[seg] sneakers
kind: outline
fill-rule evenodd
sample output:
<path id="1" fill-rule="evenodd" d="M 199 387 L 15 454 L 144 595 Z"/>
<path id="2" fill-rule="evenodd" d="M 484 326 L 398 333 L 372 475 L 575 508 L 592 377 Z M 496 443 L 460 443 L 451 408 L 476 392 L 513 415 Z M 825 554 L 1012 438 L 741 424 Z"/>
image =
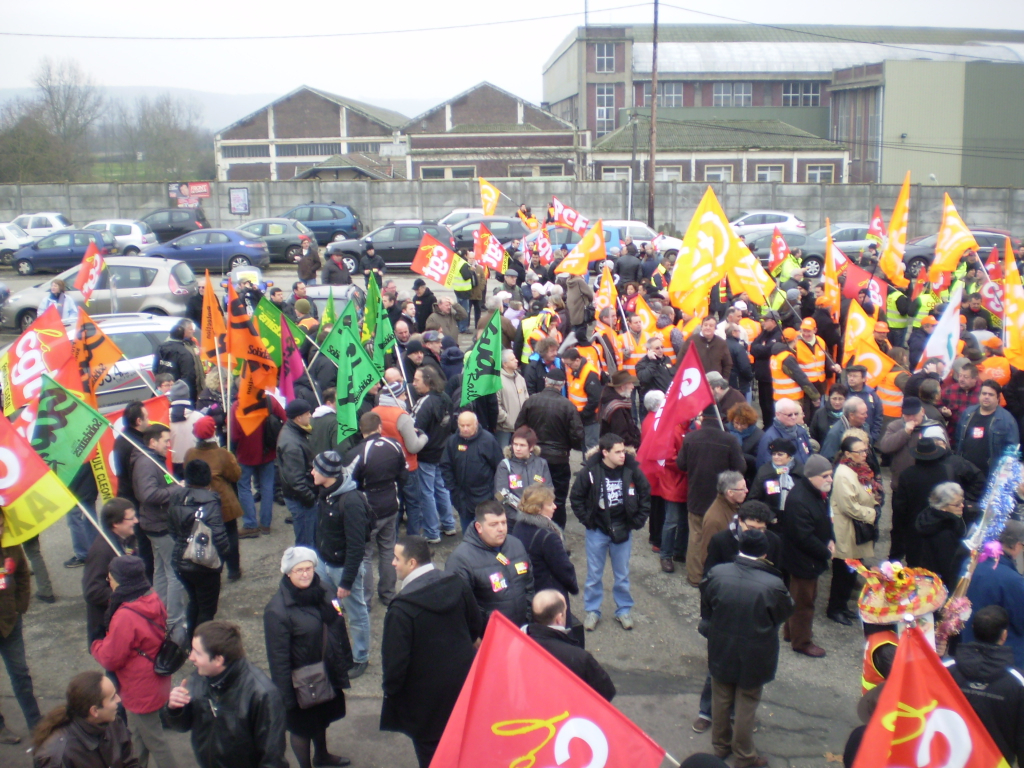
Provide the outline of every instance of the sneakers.
<path id="1" fill-rule="evenodd" d="M 455 529 L 450 529 L 452 530 L 445 530 L 442 532 L 444 536 L 455 537 L 458 533 L 459 532 Z"/>
<path id="2" fill-rule="evenodd" d="M 352 680 L 361 676 L 366 672 L 368 665 L 368 661 L 364 661 L 353 664 L 355 665 L 349 670 L 348 675 L 349 679 Z"/>
<path id="3" fill-rule="evenodd" d="M 426 539 L 427 543 L 430 544 L 435 545 L 440 543 L 442 538 L 438 537 L 436 538 L 430 538 Z"/>
<path id="4" fill-rule="evenodd" d="M 594 631 L 600 620 L 600 615 L 596 612 L 587 612 L 583 624 L 585 631 Z"/>
<path id="5" fill-rule="evenodd" d="M 691 727 L 693 731 L 699 734 L 703 734 L 709 730 L 712 724 L 711 720 L 698 715 L 698 717 L 693 722 Z"/>
<path id="6" fill-rule="evenodd" d="M 242 528 L 238 530 L 238 539 L 246 539 L 259 538 L 260 534 L 259 528 Z"/>
<path id="7" fill-rule="evenodd" d="M 665 558 L 660 558 L 660 565 L 662 572 L 667 573 L 675 573 L 675 567 L 671 559 Z"/>
<path id="8" fill-rule="evenodd" d="M 633 620 L 630 611 L 621 615 L 616 615 L 615 620 L 621 625 L 624 630 L 632 630 L 634 626 Z"/>
<path id="9" fill-rule="evenodd" d="M 21 742 L 21 738 L 5 727 L 0 728 L 0 744 L 17 744 Z"/>
<path id="10" fill-rule="evenodd" d="M 70 569 L 82 567 L 85 565 L 85 560 L 81 559 L 76 556 L 72 556 L 71 558 L 63 563 L 64 567 Z"/>

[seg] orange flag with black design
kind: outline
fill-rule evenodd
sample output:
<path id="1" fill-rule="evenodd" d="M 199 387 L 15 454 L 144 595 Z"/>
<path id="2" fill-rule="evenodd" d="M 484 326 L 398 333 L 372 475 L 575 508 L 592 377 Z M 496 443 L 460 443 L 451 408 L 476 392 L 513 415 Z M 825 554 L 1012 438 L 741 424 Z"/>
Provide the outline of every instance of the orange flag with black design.
<path id="1" fill-rule="evenodd" d="M 226 327 L 223 312 L 216 296 L 208 269 L 205 276 L 205 283 L 202 307 L 202 315 L 200 332 L 201 356 L 204 363 L 210 367 L 220 364 L 220 358 L 226 354 Z"/>
<path id="2" fill-rule="evenodd" d="M 81 307 L 78 314 L 77 328 L 72 344 L 73 353 L 78 365 L 81 376 L 81 385 L 87 402 L 96 407 L 96 392 L 106 376 L 123 357 L 122 352 L 112 339 L 104 333 Z M 147 375 L 140 371 L 139 376 Z"/>

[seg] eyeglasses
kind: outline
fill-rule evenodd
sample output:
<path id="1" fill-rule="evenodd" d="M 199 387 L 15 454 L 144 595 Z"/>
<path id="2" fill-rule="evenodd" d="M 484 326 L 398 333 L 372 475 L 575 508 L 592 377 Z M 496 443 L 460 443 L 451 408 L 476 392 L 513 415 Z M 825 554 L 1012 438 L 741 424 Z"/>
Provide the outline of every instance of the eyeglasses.
<path id="1" fill-rule="evenodd" d="M 728 489 L 728 492 L 742 493 L 746 493 L 748 489 L 745 487 L 741 487 L 743 488 L 734 488 Z"/>
<path id="2" fill-rule="evenodd" d="M 775 456 L 787 456 L 791 455 L 788 452 L 784 451 L 774 451 L 770 454 L 774 457 Z"/>
<path id="3" fill-rule="evenodd" d="M 965 505 L 964 501 L 962 499 L 961 501 L 953 502 L 949 504 L 949 506 L 954 507 L 964 507 Z"/>
<path id="4" fill-rule="evenodd" d="M 848 451 L 848 453 L 855 454 L 867 454 L 868 450 L 865 448 L 861 449 L 853 450 Z"/>
<path id="5" fill-rule="evenodd" d="M 291 573 L 302 575 L 306 575 L 314 573 L 316 567 L 308 567 L 302 568 L 296 567 L 292 569 Z"/>

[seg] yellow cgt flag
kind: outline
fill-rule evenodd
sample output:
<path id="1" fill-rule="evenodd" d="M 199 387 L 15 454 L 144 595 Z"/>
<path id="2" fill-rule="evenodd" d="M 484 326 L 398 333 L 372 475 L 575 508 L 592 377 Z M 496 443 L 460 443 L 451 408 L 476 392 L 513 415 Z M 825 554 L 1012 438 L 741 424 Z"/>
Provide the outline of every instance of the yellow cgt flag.
<path id="1" fill-rule="evenodd" d="M 1003 297 L 1004 313 L 1004 352 L 1007 359 L 1015 368 L 1024 369 L 1024 288 L 1009 239 L 1007 239 L 1004 255 L 1004 293 Z"/>
<path id="2" fill-rule="evenodd" d="M 611 271 L 608 266 L 604 266 L 602 272 L 599 288 L 595 293 L 594 304 L 595 316 L 595 320 L 599 317 L 601 310 L 607 307 L 616 308 L 618 297 L 617 291 Z"/>
<path id="3" fill-rule="evenodd" d="M 856 301 L 850 301 L 848 310 L 846 327 L 844 335 L 843 350 L 848 359 L 854 352 L 861 341 L 865 341 L 877 349 L 877 345 L 874 341 L 873 334 L 875 322 Z"/>
<path id="4" fill-rule="evenodd" d="M 753 302 L 761 306 L 766 306 L 769 302 L 768 298 L 776 286 L 775 282 L 764 269 L 758 259 L 748 250 L 737 262 L 728 275 L 730 287 L 734 294 L 745 292 Z"/>
<path id="5" fill-rule="evenodd" d="M 912 174 L 908 170 L 906 175 L 889 223 L 888 238 L 879 261 L 879 267 L 892 284 L 899 288 L 905 288 L 909 285 L 909 281 L 904 275 L 905 268 L 904 260 L 909 208 L 910 180 Z"/>
<path id="6" fill-rule="evenodd" d="M 657 331 L 657 315 L 650 307 L 643 297 L 639 296 L 636 301 L 634 313 L 642 318 L 644 332 L 650 334 Z"/>
<path id="7" fill-rule="evenodd" d="M 826 243 L 823 274 L 823 282 L 825 305 L 829 310 L 834 322 L 839 322 L 841 299 L 841 289 L 838 282 L 838 278 L 835 255 L 835 247 L 831 236 L 830 221 L 826 217 Z"/>
<path id="8" fill-rule="evenodd" d="M 586 274 L 590 261 L 605 260 L 607 256 L 602 224 L 600 219 L 583 237 L 555 269 L 555 274 L 571 274 L 581 276 Z"/>
<path id="9" fill-rule="evenodd" d="M 728 221 L 712 188 L 708 187 L 701 202 L 696 210 L 686 231 L 669 287 L 670 301 L 685 313 L 693 315 L 712 289 L 723 279 L 742 256 L 745 250 Z"/>
<path id="10" fill-rule="evenodd" d="M 494 216 L 501 194 L 498 188 L 488 182 L 484 178 L 479 178 L 481 205 L 485 216 Z"/>
<path id="11" fill-rule="evenodd" d="M 935 255 L 928 271 L 929 280 L 933 283 L 939 283 L 943 273 L 949 273 L 955 270 L 964 252 L 970 249 L 977 250 L 979 246 L 974 237 L 958 213 L 948 193 L 944 197 L 943 216 L 935 248 Z"/>
<path id="12" fill-rule="evenodd" d="M 880 350 L 870 335 L 867 339 L 861 338 L 853 350 L 854 363 L 867 367 L 867 383 L 873 388 L 877 388 L 884 380 L 896 364 L 894 360 Z"/>

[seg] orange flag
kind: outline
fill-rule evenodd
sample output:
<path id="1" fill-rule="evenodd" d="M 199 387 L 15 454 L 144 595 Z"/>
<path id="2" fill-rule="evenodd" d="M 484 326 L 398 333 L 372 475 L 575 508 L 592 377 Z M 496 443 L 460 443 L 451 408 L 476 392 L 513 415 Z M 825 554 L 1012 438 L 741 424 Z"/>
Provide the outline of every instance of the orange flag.
<path id="1" fill-rule="evenodd" d="M 948 193 L 944 197 L 943 216 L 935 247 L 935 255 L 928 271 L 930 281 L 934 284 L 940 282 L 943 273 L 951 273 L 956 269 L 965 251 L 978 249 L 978 243 L 958 213 Z"/>
<path id="2" fill-rule="evenodd" d="M 1004 272 L 1005 276 L 1003 296 L 1004 318 L 1004 342 L 1005 356 L 1014 367 L 1024 370 L 1024 289 L 1011 244 L 1007 238 L 1004 256 Z"/>
<path id="3" fill-rule="evenodd" d="M 96 287 L 105 264 L 104 260 L 97 247 L 95 242 L 90 242 L 82 262 L 74 285 L 75 289 L 81 292 L 87 306 Z"/>
<path id="4" fill-rule="evenodd" d="M 879 261 L 879 266 L 888 279 L 898 288 L 906 288 L 909 284 L 909 280 L 904 276 L 905 266 L 903 261 L 905 250 L 909 209 L 910 171 L 907 172 L 890 220 L 888 238 Z M 876 206 L 876 216 L 881 226 L 880 216 Z M 871 224 L 873 230 L 876 226 L 874 217 Z M 884 225 L 880 231 L 884 235 Z"/>
<path id="5" fill-rule="evenodd" d="M 216 296 L 208 269 L 205 276 L 205 283 L 202 308 L 201 337 L 201 350 L 203 362 L 211 367 L 221 364 L 220 359 L 222 355 L 226 355 L 226 327 L 223 312 Z"/>
<path id="6" fill-rule="evenodd" d="M 777 225 L 774 229 L 770 249 L 770 255 L 768 271 L 770 273 L 774 271 L 784 260 L 790 256 L 790 249 Z"/>
<path id="7" fill-rule="evenodd" d="M 83 309 L 79 309 L 76 333 L 71 346 L 80 371 L 82 391 L 86 394 L 86 401 L 96 408 L 96 391 L 108 373 L 124 356 L 112 339 L 103 332 Z M 147 375 L 140 371 L 139 376 Z"/>
<path id="8" fill-rule="evenodd" d="M 609 267 L 604 266 L 602 272 L 599 288 L 595 293 L 594 303 L 595 313 L 595 320 L 599 317 L 601 310 L 607 307 L 615 308 L 617 306 L 618 296 L 614 280 Z"/>
<path id="9" fill-rule="evenodd" d="M 867 379 L 869 386 L 876 389 L 897 363 L 878 348 L 873 336 L 870 335 L 866 338 L 862 338 L 857 341 L 851 356 L 856 364 L 865 366 L 867 370 Z"/>
<path id="10" fill-rule="evenodd" d="M 228 309 L 228 349 L 231 355 L 238 359 L 256 362 L 268 370 L 272 378 L 269 383 L 262 386 L 273 387 L 276 380 L 276 368 L 254 323 L 252 318 L 247 312 L 245 302 L 238 297 L 233 285 L 229 282 L 228 287 L 229 304 Z"/>
<path id="11" fill-rule="evenodd" d="M 481 206 L 485 216 L 493 216 L 496 210 L 501 194 L 497 188 L 482 178 L 478 178 L 481 198 Z"/>
<path id="12" fill-rule="evenodd" d="M 638 296 L 635 306 L 634 313 L 642 318 L 644 332 L 650 334 L 657 331 L 657 316 L 642 296 Z"/>
<path id="13" fill-rule="evenodd" d="M 826 243 L 823 274 L 823 281 L 825 305 L 829 310 L 834 322 L 838 323 L 839 319 L 841 299 L 841 291 L 838 281 L 835 248 L 831 235 L 830 222 L 826 217 Z"/>
<path id="14" fill-rule="evenodd" d="M 555 274 L 571 274 L 581 276 L 587 273 L 589 261 L 603 260 L 607 258 L 602 222 L 599 220 L 576 245 L 573 249 L 554 270 Z"/>

